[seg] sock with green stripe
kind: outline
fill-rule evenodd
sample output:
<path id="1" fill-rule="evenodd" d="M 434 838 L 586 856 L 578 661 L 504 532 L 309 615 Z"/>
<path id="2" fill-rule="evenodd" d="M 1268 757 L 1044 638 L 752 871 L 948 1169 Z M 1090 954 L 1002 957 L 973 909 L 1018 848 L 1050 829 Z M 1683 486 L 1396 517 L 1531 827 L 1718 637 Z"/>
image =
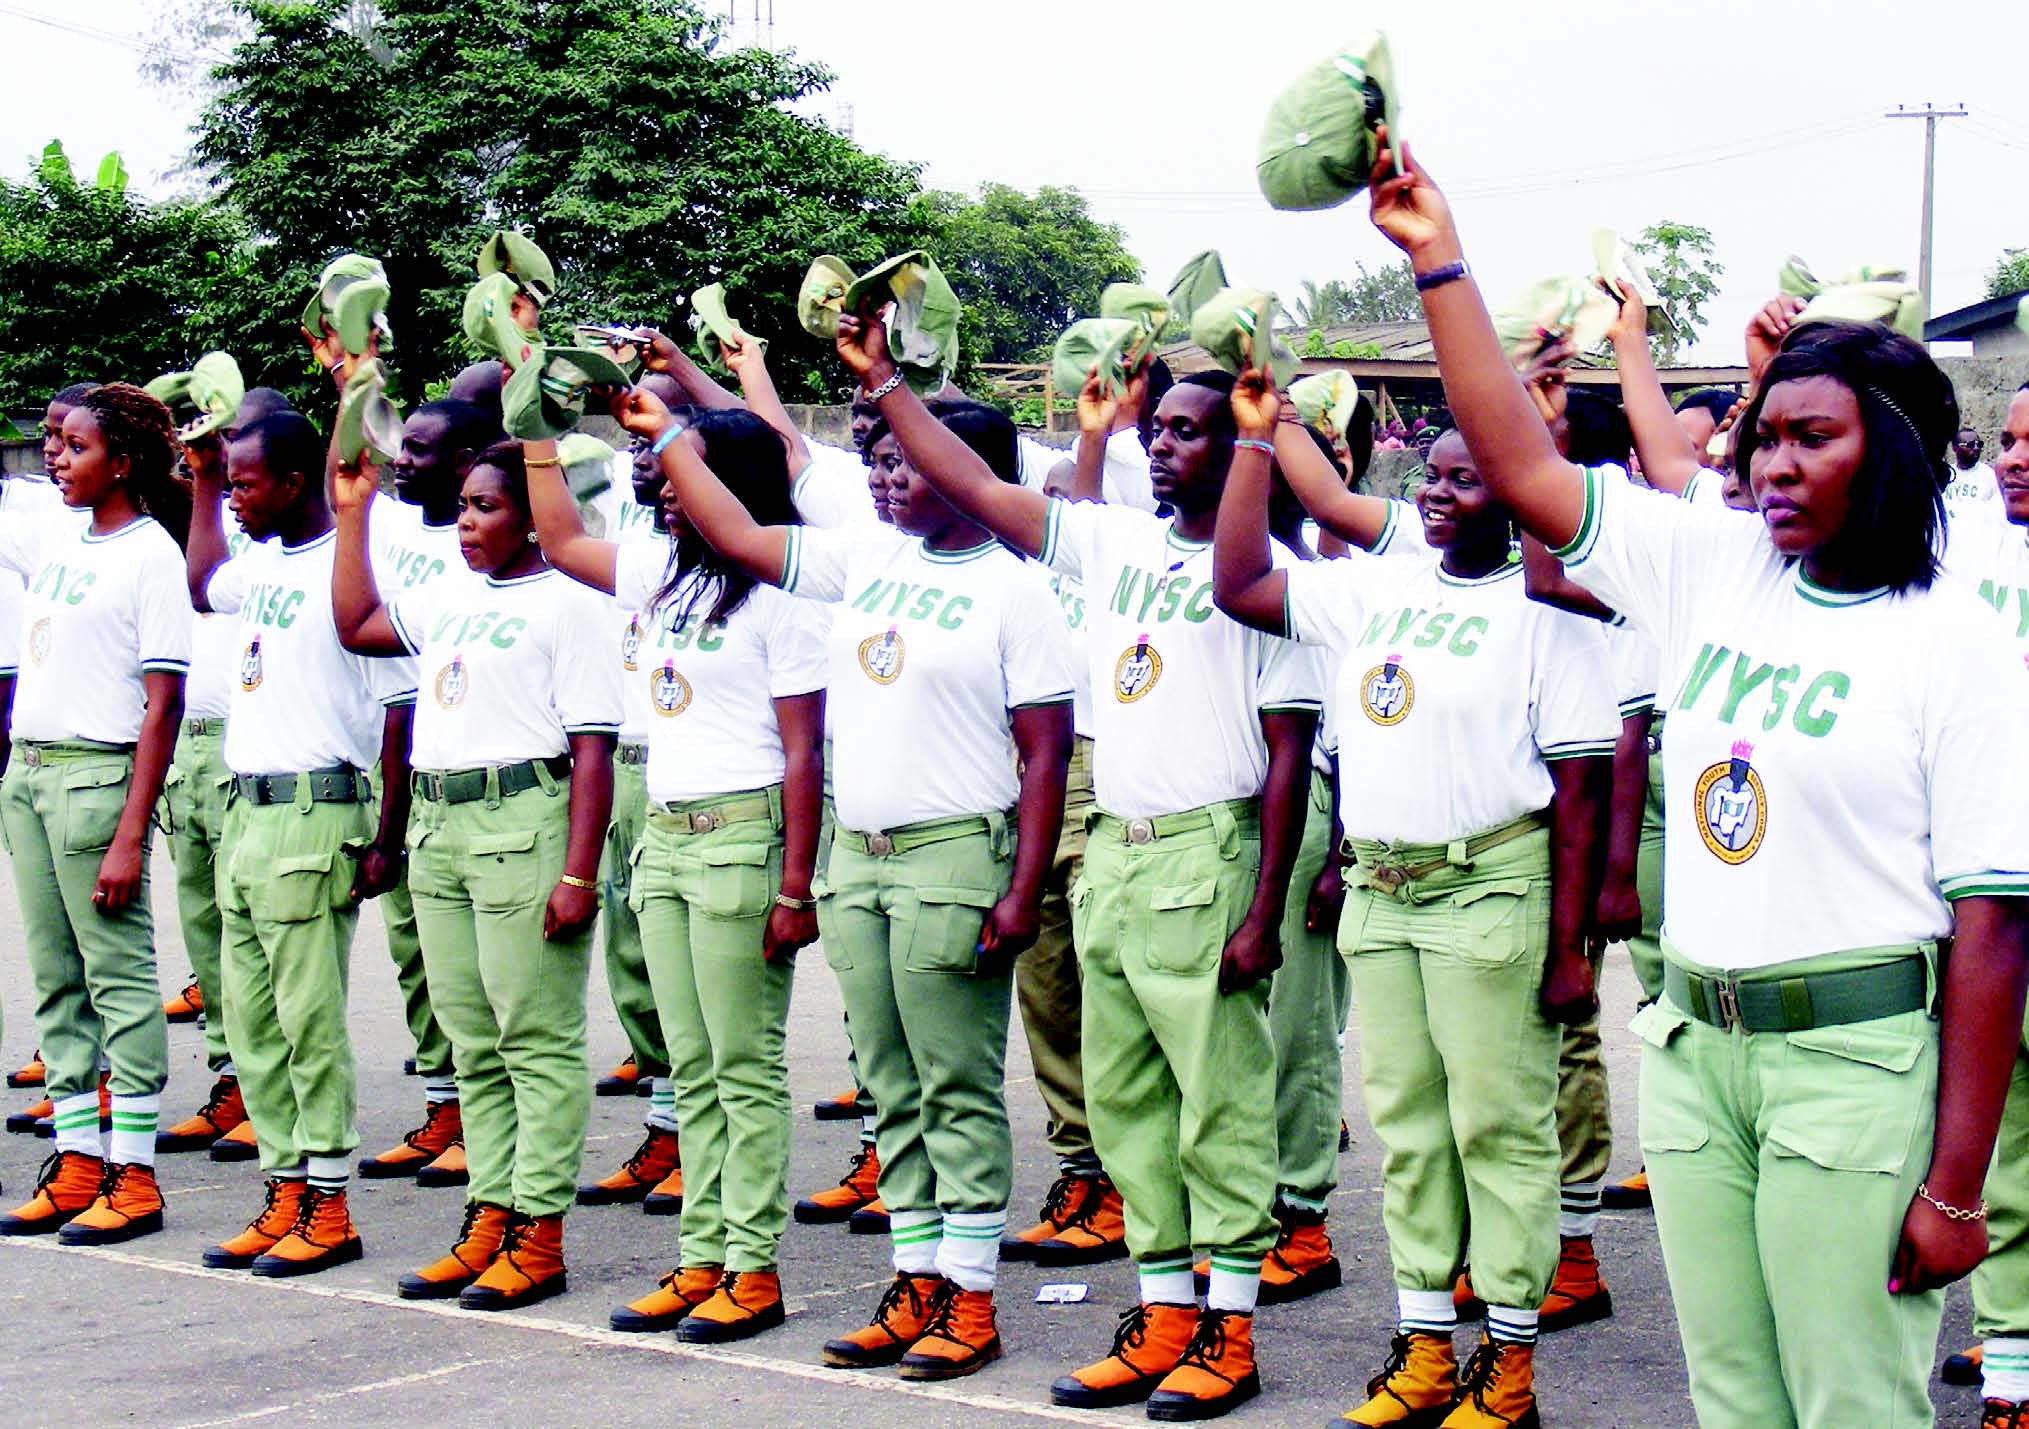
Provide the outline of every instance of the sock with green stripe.
<path id="1" fill-rule="evenodd" d="M 2019 1404 L 2029 1400 L 2029 1338 L 1996 1338 L 1984 1339 L 1982 1366 L 1983 1397 Z"/>
<path id="2" fill-rule="evenodd" d="M 53 1104 L 54 1149 L 58 1152 L 74 1152 L 96 1157 L 103 1157 L 104 1151 L 99 1124 L 99 1099 L 96 1090 L 56 1100 Z"/>
<path id="3" fill-rule="evenodd" d="M 674 1109 L 673 1081 L 668 1077 L 653 1077 L 651 1081 L 651 1091 L 649 1099 L 649 1109 L 644 1119 L 646 1127 L 675 1134 L 679 1130 Z"/>
<path id="4" fill-rule="evenodd" d="M 1205 1303 L 1208 1310 L 1225 1311 L 1252 1314 L 1255 1310 L 1259 1292 L 1262 1257 L 1259 1252 L 1231 1251 L 1214 1251 L 1211 1256 L 1209 1281 Z"/>
<path id="5" fill-rule="evenodd" d="M 967 1291 L 990 1292 L 994 1289 L 1001 1237 L 1007 1226 L 1006 1209 L 990 1212 L 954 1212 L 944 1215 L 941 1239 L 935 1254 L 935 1271 Z"/>
<path id="6" fill-rule="evenodd" d="M 1160 1304 L 1195 1307 L 1197 1298 L 1190 1254 L 1186 1251 L 1171 1255 L 1151 1256 L 1138 1263 L 1139 1295 L 1143 1304 Z"/>
<path id="7" fill-rule="evenodd" d="M 306 1157 L 304 1163 L 308 1184 L 312 1189 L 328 1193 L 342 1192 L 346 1190 L 350 1171 L 350 1162 L 347 1156 L 323 1156 L 311 1155 Z"/>
<path id="8" fill-rule="evenodd" d="M 138 1096 L 113 1093 L 110 1099 L 111 1130 L 107 1158 L 117 1164 L 154 1165 L 155 1143 L 161 1103 L 160 1093 Z"/>
<path id="9" fill-rule="evenodd" d="M 889 1219 L 893 1264 L 898 1274 L 923 1277 L 936 1275 L 938 1253 L 943 1231 L 943 1218 L 940 1212 L 933 1210 L 902 1211 L 890 1208 Z"/>

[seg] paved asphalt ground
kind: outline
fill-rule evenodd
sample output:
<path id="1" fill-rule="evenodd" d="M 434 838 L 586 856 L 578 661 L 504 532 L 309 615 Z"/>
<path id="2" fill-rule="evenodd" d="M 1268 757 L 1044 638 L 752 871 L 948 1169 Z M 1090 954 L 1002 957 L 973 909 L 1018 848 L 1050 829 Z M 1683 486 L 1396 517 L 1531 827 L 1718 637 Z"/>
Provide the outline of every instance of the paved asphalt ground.
<path id="1" fill-rule="evenodd" d="M 976 1376 L 945 1386 L 905 1386 L 889 1372 L 832 1371 L 819 1366 L 820 1343 L 864 1322 L 889 1275 L 884 1239 L 792 1224 L 782 1259 L 790 1312 L 786 1326 L 723 1352 L 607 1330 L 610 1309 L 646 1291 L 676 1259 L 676 1223 L 624 1207 L 579 1208 L 566 1223 L 571 1291 L 525 1313 L 479 1314 L 398 1300 L 395 1277 L 441 1253 L 461 1215 L 461 1191 L 355 1181 L 354 1214 L 368 1249 L 363 1261 L 306 1279 L 275 1281 L 201 1268 L 201 1250 L 237 1230 L 260 1205 L 254 1164 L 218 1165 L 199 1154 L 162 1158 L 169 1221 L 165 1231 L 107 1251 L 59 1249 L 52 1239 L 0 1240 L 0 1314 L 12 1351 L 0 1356 L 0 1421 L 14 1425 L 217 1425 L 266 1420 L 357 1425 L 810 1425 L 950 1426 L 1146 1422 L 1140 1411 L 1070 1412 L 1049 1406 L 1050 1380 L 1107 1349 L 1116 1314 L 1134 1299 L 1134 1277 L 1124 1260 L 1081 1272 L 1007 1268 L 998 1311 L 1007 1357 Z M 1357 1144 L 1342 1160 L 1331 1224 L 1346 1277 L 1341 1290 L 1261 1313 L 1257 1327 L 1265 1394 L 1229 1419 L 1232 1424 L 1322 1426 L 1356 1401 L 1385 1352 L 1395 1307 L 1379 1211 L 1379 1149 L 1360 1112 L 1355 1059 L 1348 1052 L 1348 1104 Z M 1607 1215 L 1597 1241 L 1618 1310 L 1612 1319 L 1549 1338 L 1537 1359 L 1545 1422 L 1563 1426 L 1692 1425 L 1685 1378 L 1652 1221 L 1642 1213 Z M 361 1155 L 384 1148 L 419 1118 L 421 1086 L 399 1072 L 408 1047 L 378 916 L 368 909 L 354 952 L 351 1020 L 359 1066 Z M 842 1083 L 845 1045 L 834 979 L 814 948 L 803 955 L 792 1016 L 790 1076 L 797 1115 L 791 1182 L 798 1195 L 836 1181 L 855 1142 L 850 1124 L 812 1121 L 808 1105 Z M 1020 1026 L 1011 1028 L 1008 1088 L 1017 1155 L 1015 1216 L 1032 1215 L 1054 1173 Z M 1610 958 L 1606 990 L 1619 1175 L 1633 1168 L 1633 980 L 1624 956 Z M 34 1029 L 19 923 L 11 890 L 0 889 L 0 1052 L 11 1069 L 30 1054 Z M 637 1143 L 645 1100 L 595 1099 L 585 1162 L 587 1177 L 611 1170 Z M 190 1113 L 209 1086 L 198 1029 L 173 1026 L 165 1124 Z M 48 1142 L 0 1135 L 0 1175 L 8 1205 L 27 1196 Z M 155 904 L 164 988 L 179 987 L 187 972 L 160 850 Z M 625 1054 L 599 972 L 593 972 L 591 1061 L 600 1072 Z M 1086 1278 L 1090 1301 L 1061 1307 L 1033 1303 L 1041 1282 Z M 1944 1424 L 1977 1422 L 1975 1390 L 1934 1389 Z M 1951 1294 L 1944 1341 L 1955 1348 L 1970 1332 L 1963 1287 Z"/>

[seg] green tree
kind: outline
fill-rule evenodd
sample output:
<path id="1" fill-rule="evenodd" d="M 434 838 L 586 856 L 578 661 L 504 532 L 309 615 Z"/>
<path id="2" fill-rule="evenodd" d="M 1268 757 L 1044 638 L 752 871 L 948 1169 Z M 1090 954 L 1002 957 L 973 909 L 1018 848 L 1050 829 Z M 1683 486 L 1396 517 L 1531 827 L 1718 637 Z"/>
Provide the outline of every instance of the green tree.
<path id="1" fill-rule="evenodd" d="M 1990 270 L 1987 278 L 1986 297 L 1993 298 L 2015 295 L 2029 289 L 2029 248 L 2010 248 L 2003 251 Z"/>
<path id="2" fill-rule="evenodd" d="M 1292 313 L 1301 325 L 1317 327 L 1421 320 L 1422 311 L 1408 263 L 1403 261 L 1370 272 L 1362 262 L 1355 265 L 1355 276 L 1350 282 L 1332 278 L 1321 285 L 1309 279 L 1303 282 Z"/>
<path id="3" fill-rule="evenodd" d="M 247 348 L 243 338 L 263 317 L 248 230 L 235 216 L 208 202 L 145 203 L 128 194 L 116 156 L 109 156 L 96 183 L 77 180 L 59 146 L 53 144 L 34 173 L 18 182 L 0 179 L 0 402 L 0 410 L 36 410 L 52 390 L 72 382 L 120 379 L 142 383 L 163 372 L 186 369 L 204 351 L 223 348 L 240 359 L 251 383 L 264 380 L 277 364 L 292 361 L 298 377 L 306 370 L 299 344 L 290 358 L 278 340 L 265 352 Z"/>
<path id="4" fill-rule="evenodd" d="M 267 240 L 258 252 L 262 281 L 291 294 L 268 319 L 289 329 L 322 263 L 350 248 L 384 260 L 395 290 L 390 313 L 407 388 L 416 392 L 471 358 L 456 321 L 479 242 L 497 226 L 525 227 L 557 263 L 563 285 L 544 322 L 554 336 L 573 320 L 629 320 L 679 327 L 682 295 L 721 280 L 747 329 L 774 340 L 778 383 L 791 398 L 839 391 L 845 379 L 820 345 L 795 332 L 794 295 L 811 257 L 829 251 L 860 267 L 914 244 L 915 169 L 870 154 L 788 106 L 828 86 L 829 73 L 792 55 L 723 46 L 721 25 L 693 0 L 493 0 L 481 7 L 450 0 L 383 0 L 369 10 L 349 0 L 235 0 L 249 32 L 211 77 L 213 96 L 198 123 L 195 154 L 221 195 Z"/>
<path id="5" fill-rule="evenodd" d="M 914 204 L 910 220 L 965 306 L 961 327 L 962 368 L 978 362 L 1014 362 L 1043 359 L 1061 331 L 1077 318 L 1097 314 L 1102 291 L 1109 283 L 1140 280 L 1142 267 L 1125 249 L 1122 230 L 1090 217 L 1085 200 L 1076 190 L 1044 186 L 1032 196 L 1007 185 L 987 184 L 975 199 L 944 191 L 926 192 Z"/>
<path id="6" fill-rule="evenodd" d="M 1649 225 L 1632 246 L 1643 259 L 1675 329 L 1650 338 L 1658 366 L 1675 366 L 1680 351 L 1694 343 L 1704 322 L 1703 307 L 1718 291 L 1718 280 L 1726 269 L 1716 258 L 1711 231 L 1695 225 L 1666 220 Z"/>

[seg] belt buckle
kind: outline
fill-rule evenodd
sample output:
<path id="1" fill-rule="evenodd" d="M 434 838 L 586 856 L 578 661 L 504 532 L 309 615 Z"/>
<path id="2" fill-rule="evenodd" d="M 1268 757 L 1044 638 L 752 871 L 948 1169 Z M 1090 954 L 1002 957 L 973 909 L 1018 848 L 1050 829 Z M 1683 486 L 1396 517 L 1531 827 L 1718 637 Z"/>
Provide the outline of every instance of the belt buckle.
<path id="1" fill-rule="evenodd" d="M 721 826 L 721 816 L 715 811 L 699 811 L 691 815 L 690 822 L 692 831 L 697 834 L 711 833 Z"/>
<path id="2" fill-rule="evenodd" d="M 867 854 L 878 857 L 891 856 L 895 851 L 893 838 L 888 833 L 872 833 L 865 836 Z"/>
<path id="3" fill-rule="evenodd" d="M 32 746 L 25 745 L 17 746 L 17 751 L 25 767 L 35 768 L 40 766 L 42 762 L 41 751 Z"/>
<path id="4" fill-rule="evenodd" d="M 1374 867 L 1368 875 L 1369 884 L 1391 894 L 1402 888 L 1410 880 L 1407 870 L 1399 865 L 1389 864 L 1382 864 Z"/>
<path id="5" fill-rule="evenodd" d="M 274 801 L 271 775 L 260 774 L 253 777 L 254 791 L 254 803 L 266 806 Z"/>
<path id="6" fill-rule="evenodd" d="M 1125 842 L 1131 845 L 1147 845 L 1156 841 L 1157 835 L 1152 819 L 1137 818 L 1127 822 L 1125 833 Z"/>
<path id="7" fill-rule="evenodd" d="M 1733 979 L 1718 979 L 1715 984 L 1714 996 L 1722 1028 L 1726 1030 L 1741 1029 L 1743 1025 L 1738 997 L 1739 983 Z"/>

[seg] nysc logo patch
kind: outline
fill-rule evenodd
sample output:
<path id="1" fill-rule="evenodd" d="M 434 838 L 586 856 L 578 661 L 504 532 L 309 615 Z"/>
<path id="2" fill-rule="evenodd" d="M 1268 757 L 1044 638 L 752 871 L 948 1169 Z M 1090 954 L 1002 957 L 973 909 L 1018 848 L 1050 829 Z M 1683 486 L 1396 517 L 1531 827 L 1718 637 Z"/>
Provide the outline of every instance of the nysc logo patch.
<path id="1" fill-rule="evenodd" d="M 1135 644 L 1122 653 L 1117 662 L 1114 674 L 1114 693 L 1117 701 L 1124 704 L 1134 703 L 1147 695 L 1160 680 L 1164 667 L 1161 655 L 1149 642 L 1147 633 L 1143 631 Z"/>
<path id="2" fill-rule="evenodd" d="M 621 657 L 624 671 L 633 672 L 638 671 L 638 657 L 641 649 L 642 639 L 639 615 L 631 615 L 621 643 Z"/>
<path id="3" fill-rule="evenodd" d="M 1733 743 L 1730 760 L 1712 765 L 1702 772 L 1694 788 L 1700 837 L 1710 852 L 1725 864 L 1738 866 L 1754 856 L 1763 841 L 1767 824 L 1766 790 L 1759 775 L 1750 764 L 1754 746 L 1744 739 Z"/>
<path id="4" fill-rule="evenodd" d="M 904 666 L 906 655 L 906 647 L 895 626 L 890 626 L 883 635 L 868 637 L 859 644 L 857 654 L 859 664 L 866 675 L 876 683 L 884 686 L 891 685 L 897 680 Z"/>
<path id="5" fill-rule="evenodd" d="M 690 682 L 675 669 L 672 661 L 665 661 L 663 666 L 651 672 L 649 684 L 652 705 L 659 716 L 673 718 L 683 713 L 693 701 L 694 692 Z"/>
<path id="6" fill-rule="evenodd" d="M 1367 671 L 1362 678 L 1359 698 L 1362 711 L 1369 720 L 1384 727 L 1397 725 L 1407 717 L 1413 707 L 1416 687 L 1412 678 L 1402 666 L 1400 654 L 1390 653 L 1382 663 Z"/>
<path id="7" fill-rule="evenodd" d="M 243 653 L 239 670 L 240 687 L 247 692 L 255 691 L 262 685 L 264 674 L 260 636 L 255 635 Z"/>
<path id="8" fill-rule="evenodd" d="M 434 682 L 434 695 L 440 707 L 449 710 L 462 705 L 469 691 L 470 679 L 469 673 L 463 665 L 461 655 L 456 655 L 450 664 L 439 671 Z"/>
<path id="9" fill-rule="evenodd" d="M 37 620 L 32 628 L 29 639 L 29 652 L 32 663 L 38 666 L 45 664 L 51 651 L 53 642 L 53 623 L 50 617 L 45 616 Z"/>

